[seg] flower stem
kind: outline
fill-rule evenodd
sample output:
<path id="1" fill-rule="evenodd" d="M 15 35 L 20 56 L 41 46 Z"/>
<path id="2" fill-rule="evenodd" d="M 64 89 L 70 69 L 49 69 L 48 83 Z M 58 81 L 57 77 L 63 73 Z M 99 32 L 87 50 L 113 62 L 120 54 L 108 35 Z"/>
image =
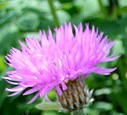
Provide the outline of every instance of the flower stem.
<path id="1" fill-rule="evenodd" d="M 105 13 L 105 9 L 102 3 L 102 0 L 98 0 L 98 2 L 100 9 L 103 13 Z"/>
<path id="2" fill-rule="evenodd" d="M 109 0 L 109 14 L 112 20 L 116 20 L 118 17 L 118 9 L 119 5 L 118 0 Z"/>
<path id="3" fill-rule="evenodd" d="M 48 0 L 48 3 L 53 17 L 55 26 L 59 27 L 57 26 L 59 26 L 59 22 L 56 12 L 55 8 L 53 4 L 53 0 Z"/>
<path id="4" fill-rule="evenodd" d="M 88 115 L 83 112 L 83 109 L 79 110 L 73 111 L 72 110 L 71 115 Z"/>

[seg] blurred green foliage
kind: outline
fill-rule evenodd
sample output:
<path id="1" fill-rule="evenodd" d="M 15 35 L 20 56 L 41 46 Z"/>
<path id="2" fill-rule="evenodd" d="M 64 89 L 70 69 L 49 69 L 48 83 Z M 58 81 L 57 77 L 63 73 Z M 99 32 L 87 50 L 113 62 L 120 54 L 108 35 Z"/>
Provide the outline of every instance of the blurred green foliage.
<path id="1" fill-rule="evenodd" d="M 59 22 L 56 23 L 53 17 L 54 17 L 51 10 L 51 6 L 49 4 L 49 0 L 0 0 L 0 115 L 55 115 L 62 114 L 69 115 L 69 113 L 59 113 L 56 111 L 41 111 L 34 107 L 41 102 L 41 98 L 32 104 L 28 105 L 26 104 L 28 100 L 32 97 L 32 95 L 24 97 L 20 95 L 13 97 L 7 97 L 8 93 L 5 91 L 5 87 L 12 87 L 8 84 L 2 79 L 2 76 L 6 76 L 6 71 L 13 69 L 6 65 L 4 57 L 9 51 L 13 47 L 19 48 L 19 40 L 24 42 L 24 38 L 33 36 L 37 36 L 39 39 L 38 32 L 39 30 L 43 30 L 47 31 L 49 27 L 52 29 L 57 26 L 56 24 L 63 24 L 69 21 L 76 25 L 81 22 L 84 24 L 89 22 L 90 26 L 94 25 L 99 28 L 99 30 L 104 32 L 105 35 L 108 35 L 110 40 L 116 41 L 116 45 L 113 47 L 112 51 L 116 51 L 116 55 L 122 55 L 117 61 L 102 65 L 110 67 L 115 66 L 119 68 L 110 75 L 111 76 L 106 77 L 98 75 L 93 74 L 88 77 L 85 81 L 89 89 L 94 89 L 93 98 L 94 96 L 95 100 L 89 107 L 84 109 L 89 115 L 127 115 L 127 100 L 126 96 L 127 92 L 127 0 L 51 0 L 53 6 L 54 6 L 56 17 Z M 55 100 L 55 94 L 56 93 L 52 92 L 48 95 L 51 100 Z"/>

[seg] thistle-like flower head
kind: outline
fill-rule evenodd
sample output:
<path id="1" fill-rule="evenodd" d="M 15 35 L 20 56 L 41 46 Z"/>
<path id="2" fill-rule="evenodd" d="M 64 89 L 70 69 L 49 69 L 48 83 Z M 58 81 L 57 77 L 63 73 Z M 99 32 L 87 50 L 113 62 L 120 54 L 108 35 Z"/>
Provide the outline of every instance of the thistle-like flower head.
<path id="1" fill-rule="evenodd" d="M 12 48 L 10 52 L 6 57 L 9 66 L 10 66 L 15 69 L 6 73 L 8 76 L 3 78 L 9 83 L 15 85 L 15 87 L 13 88 L 6 88 L 7 91 L 12 92 L 14 92 L 10 95 L 13 96 L 23 91 L 27 88 L 28 90 L 23 93 L 23 95 L 27 95 L 29 94 L 36 93 L 29 103 L 33 102 L 37 97 L 46 97 L 51 90 L 54 89 L 57 91 L 58 95 L 62 95 L 62 91 L 67 90 L 68 86 L 67 83 L 74 80 L 79 79 L 80 79 L 81 74 L 85 79 L 90 73 L 95 73 L 105 75 L 111 74 L 109 73 L 113 71 L 117 68 L 108 68 L 100 67 L 99 64 L 103 62 L 107 62 L 116 60 L 119 57 L 114 57 L 113 55 L 109 56 L 110 50 L 114 44 L 114 42 L 108 41 L 107 36 L 103 37 L 103 33 L 98 33 L 98 29 L 96 31 L 94 26 L 90 30 L 88 24 L 86 24 L 86 27 L 84 31 L 81 23 L 78 27 L 74 26 L 74 29 L 72 29 L 72 25 L 69 23 L 59 27 L 60 28 L 56 28 L 54 33 L 53 35 L 51 31 L 49 28 L 48 35 L 45 34 L 45 32 L 40 32 L 40 41 L 38 41 L 35 37 L 26 39 L 26 44 L 21 42 L 20 41 L 21 49 L 21 50 L 16 49 Z"/>

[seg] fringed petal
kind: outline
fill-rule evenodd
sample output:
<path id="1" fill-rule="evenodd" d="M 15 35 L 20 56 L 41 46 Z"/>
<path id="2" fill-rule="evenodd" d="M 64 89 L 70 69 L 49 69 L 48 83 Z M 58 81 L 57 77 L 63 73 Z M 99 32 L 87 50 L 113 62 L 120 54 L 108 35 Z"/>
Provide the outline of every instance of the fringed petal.
<path id="1" fill-rule="evenodd" d="M 24 88 L 20 86 L 17 86 L 13 88 L 7 88 L 4 90 L 11 92 L 23 91 L 24 89 Z"/>
<path id="2" fill-rule="evenodd" d="M 38 93 L 28 102 L 27 103 L 27 104 L 31 104 L 33 102 L 39 97 L 39 93 Z"/>
<path id="3" fill-rule="evenodd" d="M 58 94 L 61 95 L 62 95 L 62 91 L 58 85 L 56 88 L 55 88 Z"/>
<path id="4" fill-rule="evenodd" d="M 23 95 L 28 95 L 38 91 L 40 88 L 38 87 L 33 87 L 33 88 L 23 93 Z"/>
<path id="5" fill-rule="evenodd" d="M 112 71 L 116 70 L 118 68 L 109 68 L 111 69 L 107 68 L 97 67 L 93 69 L 93 72 L 99 74 L 105 75 L 109 75 Z"/>

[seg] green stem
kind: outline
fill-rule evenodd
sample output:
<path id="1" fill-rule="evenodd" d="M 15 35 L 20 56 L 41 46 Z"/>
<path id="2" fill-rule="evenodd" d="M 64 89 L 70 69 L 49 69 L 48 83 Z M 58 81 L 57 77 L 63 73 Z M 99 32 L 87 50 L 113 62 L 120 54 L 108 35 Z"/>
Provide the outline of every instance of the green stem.
<path id="1" fill-rule="evenodd" d="M 98 0 L 99 6 L 100 6 L 100 10 L 104 13 L 105 13 L 105 9 L 102 3 L 102 0 Z"/>
<path id="2" fill-rule="evenodd" d="M 116 20 L 118 16 L 118 6 L 119 8 L 118 0 L 109 0 L 109 14 L 112 20 Z"/>
<path id="3" fill-rule="evenodd" d="M 48 0 L 49 6 L 54 20 L 55 26 L 59 27 L 57 26 L 59 26 L 59 22 L 56 12 L 55 8 L 53 4 L 53 0 Z"/>
<path id="4" fill-rule="evenodd" d="M 83 109 L 79 110 L 73 111 L 72 110 L 71 115 L 88 115 L 83 112 Z"/>

